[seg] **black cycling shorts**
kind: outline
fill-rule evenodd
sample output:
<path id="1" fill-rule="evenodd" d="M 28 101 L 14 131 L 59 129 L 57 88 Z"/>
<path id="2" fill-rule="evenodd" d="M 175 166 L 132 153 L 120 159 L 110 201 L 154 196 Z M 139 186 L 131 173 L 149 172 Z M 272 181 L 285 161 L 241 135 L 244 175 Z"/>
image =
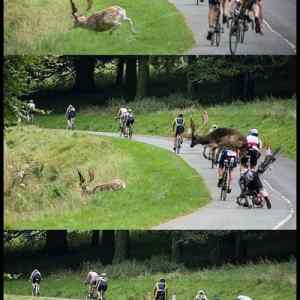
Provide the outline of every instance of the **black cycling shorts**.
<path id="1" fill-rule="evenodd" d="M 128 127 L 132 125 L 133 125 L 134 121 L 134 119 L 130 119 L 126 120 L 126 126 Z"/>
<path id="2" fill-rule="evenodd" d="M 228 156 L 226 151 L 223 151 L 220 157 L 218 167 L 221 169 L 223 169 L 225 164 L 223 163 L 225 163 L 225 159 L 229 159 L 227 160 L 230 161 L 232 157 L 234 159 L 233 163 L 231 167 L 231 169 L 235 168 L 237 165 L 237 160 L 235 156 Z"/>
<path id="3" fill-rule="evenodd" d="M 260 155 L 259 151 L 258 151 L 254 149 L 249 149 L 247 152 L 247 154 L 241 158 L 241 164 L 243 167 L 247 167 L 248 159 L 247 155 L 248 156 L 250 156 L 250 168 L 252 168 L 256 167 L 258 159 L 259 159 Z"/>
<path id="4" fill-rule="evenodd" d="M 177 137 L 177 135 L 181 135 L 184 131 L 184 127 L 182 126 L 177 126 L 176 128 L 175 137 Z"/>
<path id="5" fill-rule="evenodd" d="M 105 292 L 107 290 L 107 286 L 108 288 L 107 282 L 103 281 L 101 281 L 98 286 L 98 291 L 100 292 L 101 291 Z"/>
<path id="6" fill-rule="evenodd" d="M 165 292 L 163 291 L 158 291 L 156 295 L 156 296 L 155 300 L 165 300 Z"/>

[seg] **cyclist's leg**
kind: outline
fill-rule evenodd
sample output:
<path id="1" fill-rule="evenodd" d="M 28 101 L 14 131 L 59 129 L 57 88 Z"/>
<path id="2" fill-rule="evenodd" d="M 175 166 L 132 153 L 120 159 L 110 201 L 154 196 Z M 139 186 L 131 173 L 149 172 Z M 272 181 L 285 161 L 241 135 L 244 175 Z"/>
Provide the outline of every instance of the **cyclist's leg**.
<path id="1" fill-rule="evenodd" d="M 262 9 L 260 1 L 256 0 L 254 4 L 253 5 L 253 11 L 255 18 L 255 29 L 256 33 L 262 33 L 262 24 L 263 22 L 261 9 Z"/>
<path id="2" fill-rule="evenodd" d="M 224 167 L 225 153 L 222 153 L 219 161 L 218 170 L 218 187 L 221 187 L 223 175 L 224 173 Z"/>
<path id="3" fill-rule="evenodd" d="M 215 0 L 208 0 L 209 4 L 208 15 L 208 27 L 207 40 L 211 40 L 212 35 L 214 28 L 214 9 L 215 3 L 214 5 Z"/>

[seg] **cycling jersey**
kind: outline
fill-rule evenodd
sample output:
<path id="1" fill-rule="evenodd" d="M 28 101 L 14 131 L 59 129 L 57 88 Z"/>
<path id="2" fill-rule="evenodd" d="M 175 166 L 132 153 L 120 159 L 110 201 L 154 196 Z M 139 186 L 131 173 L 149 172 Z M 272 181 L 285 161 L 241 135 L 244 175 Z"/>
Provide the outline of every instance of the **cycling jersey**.
<path id="1" fill-rule="evenodd" d="M 237 153 L 235 151 L 228 149 L 226 149 L 222 151 L 219 161 L 219 168 L 223 169 L 224 168 L 224 164 L 226 159 L 230 162 L 230 168 L 235 168 L 237 165 Z"/>
<path id="2" fill-rule="evenodd" d="M 103 277 L 99 276 L 101 277 L 98 277 L 97 283 L 96 287 L 97 285 L 97 290 L 100 292 L 101 291 L 105 292 L 106 291 L 108 286 L 107 283 L 107 279 Z"/>
<path id="3" fill-rule="evenodd" d="M 175 123 L 176 127 L 180 127 L 178 126 L 184 127 L 185 123 L 183 118 L 182 117 L 178 117 L 175 119 Z"/>
<path id="4" fill-rule="evenodd" d="M 91 284 L 96 283 L 96 278 L 99 276 L 98 273 L 92 271 L 91 270 L 88 274 L 85 282 L 88 284 Z"/>
<path id="5" fill-rule="evenodd" d="M 164 291 L 165 293 L 166 289 L 166 283 L 164 282 L 157 282 L 155 288 L 156 286 L 156 290 L 160 292 Z"/>
<path id="6" fill-rule="evenodd" d="M 251 135 L 246 136 L 247 144 L 248 149 L 253 149 L 259 151 L 259 150 L 261 147 L 261 142 L 259 138 L 255 136 Z"/>
<path id="7" fill-rule="evenodd" d="M 30 278 L 33 284 L 34 283 L 40 283 L 40 282 L 42 278 L 41 274 L 36 268 L 31 274 Z"/>

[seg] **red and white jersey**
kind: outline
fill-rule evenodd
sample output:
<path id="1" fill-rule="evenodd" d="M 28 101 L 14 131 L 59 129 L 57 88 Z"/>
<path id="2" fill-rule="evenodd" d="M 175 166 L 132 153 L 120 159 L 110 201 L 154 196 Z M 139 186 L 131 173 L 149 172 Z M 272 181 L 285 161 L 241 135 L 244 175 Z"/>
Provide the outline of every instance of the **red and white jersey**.
<path id="1" fill-rule="evenodd" d="M 258 151 L 261 147 L 261 140 L 257 137 L 252 135 L 248 135 L 246 138 L 247 140 L 247 144 L 249 149 L 254 149 Z"/>
<path id="2" fill-rule="evenodd" d="M 99 276 L 98 273 L 91 271 L 90 271 L 87 276 L 86 281 L 89 285 L 93 280 L 94 279 Z"/>

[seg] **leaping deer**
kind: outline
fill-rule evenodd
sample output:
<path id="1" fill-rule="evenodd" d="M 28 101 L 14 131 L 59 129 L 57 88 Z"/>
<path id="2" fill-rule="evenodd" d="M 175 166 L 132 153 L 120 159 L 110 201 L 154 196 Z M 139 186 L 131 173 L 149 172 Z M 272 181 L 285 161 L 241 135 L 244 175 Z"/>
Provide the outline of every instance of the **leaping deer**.
<path id="1" fill-rule="evenodd" d="M 132 33 L 136 33 L 131 18 L 126 16 L 126 10 L 119 6 L 111 6 L 107 8 L 93 14 L 87 17 L 82 15 L 78 16 L 77 14 L 78 10 L 73 1 L 70 0 L 72 12 L 72 15 L 74 19 L 74 27 L 80 27 L 91 30 L 99 32 L 109 31 L 111 35 L 122 23 L 126 21 L 130 24 L 130 28 Z M 90 9 L 92 5 L 92 1 L 88 0 L 88 9 Z"/>

